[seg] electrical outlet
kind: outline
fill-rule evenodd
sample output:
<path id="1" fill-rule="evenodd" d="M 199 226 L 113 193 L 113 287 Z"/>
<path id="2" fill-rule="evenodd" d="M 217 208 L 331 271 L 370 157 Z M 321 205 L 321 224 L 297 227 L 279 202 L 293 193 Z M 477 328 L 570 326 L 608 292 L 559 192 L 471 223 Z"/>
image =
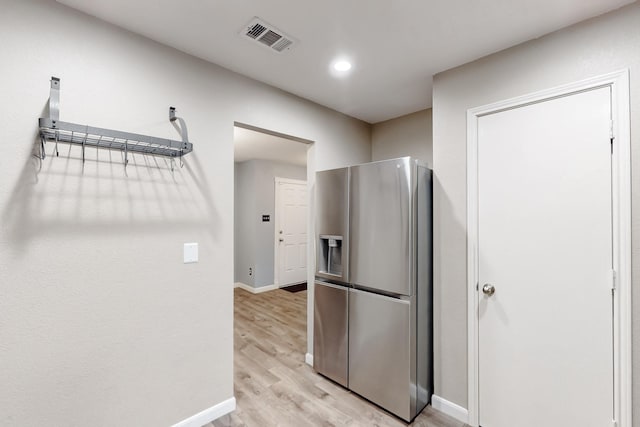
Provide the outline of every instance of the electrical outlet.
<path id="1" fill-rule="evenodd" d="M 249 268 L 249 276 L 252 276 L 253 272 L 253 269 L 251 268 Z"/>

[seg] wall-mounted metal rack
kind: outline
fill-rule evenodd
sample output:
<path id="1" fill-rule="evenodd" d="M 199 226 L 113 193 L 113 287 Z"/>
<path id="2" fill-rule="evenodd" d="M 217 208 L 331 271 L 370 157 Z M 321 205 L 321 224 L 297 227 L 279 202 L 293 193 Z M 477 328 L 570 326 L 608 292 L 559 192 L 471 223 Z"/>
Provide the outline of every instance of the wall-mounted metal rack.
<path id="1" fill-rule="evenodd" d="M 118 150 L 123 152 L 125 167 L 128 162 L 128 153 L 140 153 L 148 155 L 161 156 L 173 158 L 182 157 L 193 150 L 193 145 L 188 140 L 187 128 L 183 119 L 175 115 L 175 107 L 169 107 L 169 121 L 174 122 L 179 121 L 177 127 L 181 135 L 181 141 L 154 137 L 150 136 L 65 122 L 59 120 L 59 105 L 60 79 L 52 76 L 49 103 L 49 117 L 40 118 L 39 123 L 41 143 L 41 159 L 45 158 L 44 146 L 46 142 L 64 143 L 82 146 L 82 157 L 84 162 L 84 154 L 86 146 L 101 149 Z"/>

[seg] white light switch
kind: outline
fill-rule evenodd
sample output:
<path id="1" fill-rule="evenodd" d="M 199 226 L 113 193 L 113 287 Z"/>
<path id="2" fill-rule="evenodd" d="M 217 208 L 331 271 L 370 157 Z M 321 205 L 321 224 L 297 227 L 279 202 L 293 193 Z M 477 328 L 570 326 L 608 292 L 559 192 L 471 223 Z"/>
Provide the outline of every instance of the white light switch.
<path id="1" fill-rule="evenodd" d="M 194 263 L 198 262 L 198 243 L 185 243 L 184 246 L 184 263 Z"/>

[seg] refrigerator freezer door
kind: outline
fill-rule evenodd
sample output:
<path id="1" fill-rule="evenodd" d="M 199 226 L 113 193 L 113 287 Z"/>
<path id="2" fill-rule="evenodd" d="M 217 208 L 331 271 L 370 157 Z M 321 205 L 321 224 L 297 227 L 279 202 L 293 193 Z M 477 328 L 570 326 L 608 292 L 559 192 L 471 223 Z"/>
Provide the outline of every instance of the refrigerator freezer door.
<path id="1" fill-rule="evenodd" d="M 349 295 L 348 288 L 316 281 L 314 288 L 314 369 L 319 373 L 346 387 L 348 386 L 348 299 Z"/>
<path id="2" fill-rule="evenodd" d="M 316 215 L 316 276 L 332 281 L 348 283 L 349 279 L 349 264 L 348 260 L 349 250 L 349 168 L 333 169 L 316 173 L 315 191 L 316 195 L 315 205 Z"/>
<path id="3" fill-rule="evenodd" d="M 412 163 L 410 157 L 372 163 L 351 167 L 351 196 L 350 200 L 351 218 L 351 260 L 350 265 L 351 283 L 378 291 L 401 295 L 412 295 L 412 227 Z"/>
<path id="4" fill-rule="evenodd" d="M 350 389 L 387 410 L 408 421 L 413 418 L 415 409 L 415 392 L 411 390 L 412 384 L 415 390 L 415 380 L 412 382 L 411 333 L 411 301 L 392 298 L 368 292 L 351 289 L 349 293 L 349 385 Z"/>

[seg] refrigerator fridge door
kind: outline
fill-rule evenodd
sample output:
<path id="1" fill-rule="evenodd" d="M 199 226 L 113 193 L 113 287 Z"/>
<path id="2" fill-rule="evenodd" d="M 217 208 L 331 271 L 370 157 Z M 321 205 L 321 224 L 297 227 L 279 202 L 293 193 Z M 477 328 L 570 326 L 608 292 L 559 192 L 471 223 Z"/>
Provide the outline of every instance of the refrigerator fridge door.
<path id="1" fill-rule="evenodd" d="M 415 415 L 415 383 L 412 366 L 414 360 L 411 356 L 412 347 L 411 332 L 411 301 L 393 298 L 350 288 L 349 300 L 349 388 L 364 397 L 409 422 Z"/>
<path id="2" fill-rule="evenodd" d="M 348 289 L 341 286 L 316 281 L 314 288 L 314 369 L 319 373 L 346 387 L 348 386 Z"/>
<path id="3" fill-rule="evenodd" d="M 316 276 L 334 282 L 349 283 L 349 264 L 348 260 L 349 248 L 349 168 L 333 169 L 316 173 L 315 191 L 316 195 L 315 207 L 316 213 Z"/>
<path id="4" fill-rule="evenodd" d="M 351 194 L 350 199 L 351 221 L 351 240 L 350 265 L 351 283 L 357 286 L 396 295 L 412 295 L 414 291 L 412 277 L 412 234 L 413 209 L 412 204 L 413 184 L 416 180 L 412 178 L 415 161 L 407 157 L 399 159 L 377 162 L 351 167 Z"/>

